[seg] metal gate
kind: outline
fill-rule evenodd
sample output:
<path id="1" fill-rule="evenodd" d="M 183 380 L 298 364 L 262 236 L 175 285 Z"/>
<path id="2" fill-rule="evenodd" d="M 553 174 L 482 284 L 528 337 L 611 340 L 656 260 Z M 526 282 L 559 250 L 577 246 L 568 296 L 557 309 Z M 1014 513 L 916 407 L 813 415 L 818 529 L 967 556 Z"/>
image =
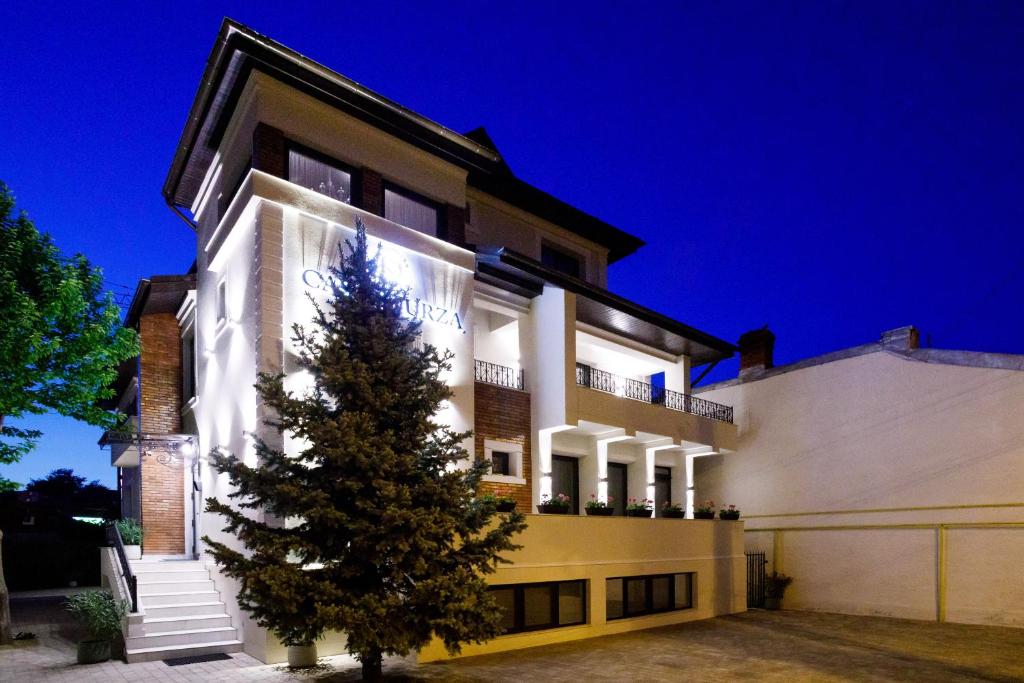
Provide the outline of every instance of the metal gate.
<path id="1" fill-rule="evenodd" d="M 747 564 L 747 608 L 763 608 L 765 600 L 766 566 L 765 552 L 745 552 Z"/>

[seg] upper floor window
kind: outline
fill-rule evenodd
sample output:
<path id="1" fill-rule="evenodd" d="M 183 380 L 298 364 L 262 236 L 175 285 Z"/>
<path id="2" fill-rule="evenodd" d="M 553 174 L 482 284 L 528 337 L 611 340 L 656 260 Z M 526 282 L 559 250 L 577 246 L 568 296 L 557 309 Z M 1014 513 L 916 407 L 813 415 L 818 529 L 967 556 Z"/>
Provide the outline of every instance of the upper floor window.
<path id="1" fill-rule="evenodd" d="M 218 326 L 227 322 L 227 285 L 226 278 L 222 278 L 219 282 L 216 289 L 216 297 L 215 301 L 216 311 L 216 321 Z"/>
<path id="2" fill-rule="evenodd" d="M 541 248 L 541 260 L 542 264 L 552 269 L 570 276 L 580 278 L 582 273 L 582 265 L 580 257 L 567 252 L 551 245 L 544 243 Z"/>
<path id="3" fill-rule="evenodd" d="M 384 216 L 389 220 L 409 228 L 435 236 L 438 232 L 440 213 L 438 205 L 431 201 L 412 192 L 389 184 L 384 190 Z"/>
<path id="4" fill-rule="evenodd" d="M 347 204 L 352 202 L 352 173 L 336 164 L 329 163 L 326 159 L 316 157 L 310 154 L 291 148 L 288 153 L 288 180 L 303 187 L 310 189 Z"/>
<path id="5" fill-rule="evenodd" d="M 182 376 L 182 402 L 187 405 L 190 401 L 196 397 L 196 361 L 195 338 L 194 327 L 190 327 L 182 336 L 181 360 Z"/>

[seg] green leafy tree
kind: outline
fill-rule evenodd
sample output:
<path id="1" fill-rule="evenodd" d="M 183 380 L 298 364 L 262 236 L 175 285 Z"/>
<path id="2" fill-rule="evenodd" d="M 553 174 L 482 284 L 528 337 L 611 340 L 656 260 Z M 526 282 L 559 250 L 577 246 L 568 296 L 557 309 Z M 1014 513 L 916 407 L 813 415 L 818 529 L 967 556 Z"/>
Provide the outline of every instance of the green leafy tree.
<path id="1" fill-rule="evenodd" d="M 257 392 L 277 416 L 267 424 L 297 439 L 302 451 L 292 457 L 261 440 L 255 442 L 260 465 L 252 468 L 230 455 L 213 452 L 214 467 L 229 476 L 239 508 L 210 497 L 206 508 L 227 518 L 226 532 L 238 536 L 247 551 L 242 553 L 205 538 L 216 561 L 241 583 L 239 603 L 287 644 L 311 643 L 328 628 L 346 632 L 348 650 L 362 662 L 364 680 L 379 679 L 383 655 L 403 655 L 422 647 L 436 634 L 453 654 L 466 642 L 481 642 L 500 634 L 500 613 L 483 576 L 494 571 L 502 552 L 516 549 L 511 537 L 525 528 L 525 517 L 517 512 L 496 518 L 494 503 L 473 497 L 487 464 L 462 469 L 454 465 L 468 457 L 461 444 L 469 433 L 457 433 L 435 421 L 435 414 L 452 393 L 442 378 L 453 356 L 428 344 L 417 345 L 421 324 L 401 317 L 405 292 L 379 276 L 379 255 L 370 257 L 364 228 L 358 220 L 355 242 L 339 248 L 341 266 L 332 269 L 330 301 L 318 307 L 312 328 L 294 327 L 300 366 L 312 377 L 312 389 L 299 395 L 285 390 L 282 375 L 260 375 Z M 246 513 L 247 509 L 265 511 L 272 519 Z"/>
<path id="2" fill-rule="evenodd" d="M 63 258 L 49 235 L 40 233 L 24 212 L 15 212 L 15 199 L 7 186 L 0 181 L 0 464 L 16 463 L 35 446 L 40 431 L 10 425 L 9 419 L 52 411 L 108 429 L 117 426 L 117 416 L 97 405 L 99 400 L 113 395 L 111 388 L 119 363 L 138 354 L 137 334 L 120 325 L 120 312 L 109 292 L 104 292 L 101 271 L 80 254 L 68 259 Z"/>
<path id="3" fill-rule="evenodd" d="M 109 429 L 117 426 L 118 418 L 98 405 L 99 400 L 110 396 L 119 363 L 138 354 L 138 335 L 120 325 L 120 314 L 111 294 L 103 290 L 101 271 L 80 254 L 66 260 L 48 235 L 40 233 L 24 212 L 15 212 L 15 199 L 6 184 L 0 182 L 0 464 L 14 464 L 33 448 L 41 432 L 12 425 L 7 420 L 52 411 Z M 0 568 L 0 645 L 10 639 L 6 586 Z M 11 490 L 12 483 L 0 476 L 0 490 Z"/>

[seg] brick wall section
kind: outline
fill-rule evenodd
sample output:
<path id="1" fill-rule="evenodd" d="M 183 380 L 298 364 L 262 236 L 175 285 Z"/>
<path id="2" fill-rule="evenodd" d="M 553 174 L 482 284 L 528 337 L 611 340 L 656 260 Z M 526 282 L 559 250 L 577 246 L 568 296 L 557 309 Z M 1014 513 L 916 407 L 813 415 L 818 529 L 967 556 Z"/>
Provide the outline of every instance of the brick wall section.
<path id="1" fill-rule="evenodd" d="M 528 393 L 478 382 L 475 385 L 474 425 L 475 441 L 475 457 L 479 460 L 483 459 L 485 440 L 489 439 L 521 444 L 523 448 L 523 473 L 527 485 L 495 484 L 484 482 L 481 486 L 481 493 L 503 489 L 511 493 L 517 502 L 517 510 L 527 512 L 532 511 L 531 438 L 530 397 Z"/>
<path id="2" fill-rule="evenodd" d="M 465 232 L 465 213 L 464 208 L 448 204 L 445 209 L 445 221 L 441 231 L 440 238 L 457 245 L 464 245 L 466 241 Z"/>
<path id="3" fill-rule="evenodd" d="M 379 216 L 384 216 L 384 200 L 383 181 L 381 175 L 373 170 L 365 167 L 361 168 L 356 206 Z"/>
<path id="4" fill-rule="evenodd" d="M 284 179 L 287 175 L 287 160 L 286 141 L 283 132 L 278 129 L 261 122 L 256 125 L 253 135 L 252 162 L 253 168 Z"/>
<path id="5" fill-rule="evenodd" d="M 169 313 L 142 315 L 139 328 L 141 343 L 141 431 L 145 433 L 179 433 L 181 429 L 181 345 L 179 328 L 175 316 Z M 183 554 L 185 550 L 184 474 L 182 461 L 155 450 L 145 449 L 141 461 L 141 479 L 140 496 L 142 524 L 144 531 L 143 547 L 146 554 Z"/>

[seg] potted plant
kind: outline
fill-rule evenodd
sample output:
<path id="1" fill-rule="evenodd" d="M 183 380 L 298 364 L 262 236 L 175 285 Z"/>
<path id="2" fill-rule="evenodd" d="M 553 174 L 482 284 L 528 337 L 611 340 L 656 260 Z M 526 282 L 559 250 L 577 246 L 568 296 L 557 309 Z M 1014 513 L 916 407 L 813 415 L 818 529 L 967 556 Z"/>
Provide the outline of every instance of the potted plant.
<path id="1" fill-rule="evenodd" d="M 653 511 L 653 501 L 646 499 L 642 499 L 630 498 L 626 508 L 626 515 L 630 517 L 643 517 L 650 518 Z"/>
<path id="2" fill-rule="evenodd" d="M 495 491 L 486 493 L 479 498 L 480 501 L 486 503 L 494 505 L 498 512 L 513 512 L 516 507 L 516 502 L 509 492 L 503 489 L 496 489 Z"/>
<path id="3" fill-rule="evenodd" d="M 667 501 L 663 504 L 662 511 L 662 517 L 669 518 L 681 519 L 685 518 L 685 510 L 681 505 L 677 504 L 674 505 Z"/>
<path id="4" fill-rule="evenodd" d="M 585 511 L 588 516 L 611 516 L 614 512 L 614 508 L 610 505 L 615 500 L 609 496 L 606 501 L 599 500 L 595 494 L 591 494 L 590 499 L 585 504 Z"/>
<path id="5" fill-rule="evenodd" d="M 713 501 L 707 500 L 695 506 L 694 513 L 694 519 L 715 519 L 715 505 Z"/>
<path id="6" fill-rule="evenodd" d="M 780 609 L 782 599 L 786 589 L 793 581 L 792 577 L 773 571 L 770 575 L 766 576 L 765 583 L 765 608 L 771 610 L 776 610 Z"/>
<path id="7" fill-rule="evenodd" d="M 287 643 L 287 662 L 289 668 L 294 669 L 310 668 L 316 666 L 318 659 L 317 647 L 314 641 L 310 640 L 307 642 Z M 310 637 L 307 636 L 301 640 L 306 640 Z"/>
<path id="8" fill-rule="evenodd" d="M 738 520 L 740 517 L 740 510 L 734 505 L 729 505 L 728 508 L 722 509 L 719 512 L 719 518 L 723 520 Z"/>
<path id="9" fill-rule="evenodd" d="M 107 591 L 88 591 L 69 597 L 66 602 L 66 608 L 88 631 L 90 639 L 79 642 L 77 648 L 77 660 L 79 664 L 99 663 L 108 660 L 111 655 L 111 640 L 122 633 L 122 622 L 127 612 L 128 602 L 118 601 Z"/>
<path id="10" fill-rule="evenodd" d="M 127 518 L 115 521 L 115 526 L 121 537 L 127 559 L 141 559 L 141 546 L 143 534 L 142 527 L 133 519 Z"/>
<path id="11" fill-rule="evenodd" d="M 538 512 L 545 514 L 568 514 L 571 498 L 564 493 L 560 493 L 554 498 L 546 494 L 542 496 L 542 500 L 538 506 Z"/>

